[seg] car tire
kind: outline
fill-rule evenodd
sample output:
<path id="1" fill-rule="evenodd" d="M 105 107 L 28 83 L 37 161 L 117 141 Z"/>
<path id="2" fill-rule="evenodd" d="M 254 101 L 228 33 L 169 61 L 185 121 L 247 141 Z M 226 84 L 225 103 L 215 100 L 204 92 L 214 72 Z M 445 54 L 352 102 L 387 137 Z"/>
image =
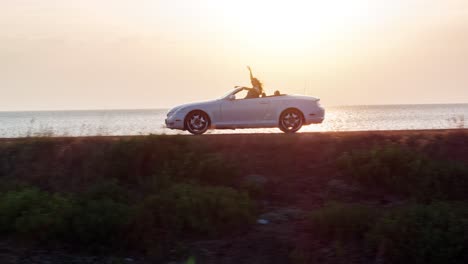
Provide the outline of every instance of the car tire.
<path id="1" fill-rule="evenodd" d="M 210 121 L 209 117 L 206 113 L 202 111 L 197 110 L 191 112 L 186 116 L 185 121 L 185 127 L 187 131 L 194 135 L 200 135 L 204 133 L 209 129 L 210 125 Z"/>
<path id="2" fill-rule="evenodd" d="M 297 109 L 293 108 L 289 108 L 291 109 L 287 109 L 281 113 L 279 121 L 279 129 L 285 133 L 294 133 L 298 131 L 302 127 L 304 122 L 304 118 L 302 112 Z"/>

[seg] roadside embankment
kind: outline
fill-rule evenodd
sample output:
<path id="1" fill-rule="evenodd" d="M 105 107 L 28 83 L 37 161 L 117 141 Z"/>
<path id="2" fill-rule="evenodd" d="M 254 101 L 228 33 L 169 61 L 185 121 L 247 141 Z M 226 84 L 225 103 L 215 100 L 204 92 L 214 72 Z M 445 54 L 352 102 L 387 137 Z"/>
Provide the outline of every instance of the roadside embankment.
<path id="1" fill-rule="evenodd" d="M 199 263 L 315 263 L 360 263 L 377 261 L 383 263 L 465 263 L 468 259 L 468 130 L 430 130 L 421 131 L 331 132 L 327 133 L 207 135 L 201 136 L 162 136 L 0 139 L 0 228 L 1 246 L 0 261 L 7 259 L 13 263 L 62 263 L 60 257 L 43 259 L 41 252 L 46 249 L 72 258 L 78 253 L 75 263 L 123 262 L 142 263 L 190 260 Z"/>

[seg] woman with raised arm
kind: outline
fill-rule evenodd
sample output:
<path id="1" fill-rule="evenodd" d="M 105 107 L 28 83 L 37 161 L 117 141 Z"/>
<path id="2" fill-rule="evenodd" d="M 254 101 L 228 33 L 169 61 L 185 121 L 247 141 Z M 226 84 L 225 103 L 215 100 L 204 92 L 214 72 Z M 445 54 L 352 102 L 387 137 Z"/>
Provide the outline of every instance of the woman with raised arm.
<path id="1" fill-rule="evenodd" d="M 262 84 L 257 78 L 253 77 L 252 71 L 249 65 L 247 67 L 250 73 L 250 77 L 253 88 L 244 87 L 244 89 L 248 90 L 248 93 L 245 99 L 258 98 L 262 95 L 263 91 L 263 86 Z"/>

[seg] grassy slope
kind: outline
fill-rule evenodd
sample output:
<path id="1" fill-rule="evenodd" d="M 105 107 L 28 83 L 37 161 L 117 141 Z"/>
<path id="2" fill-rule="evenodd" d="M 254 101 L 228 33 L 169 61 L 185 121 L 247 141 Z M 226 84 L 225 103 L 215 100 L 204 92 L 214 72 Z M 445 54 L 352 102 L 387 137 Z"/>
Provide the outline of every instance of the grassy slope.
<path id="1" fill-rule="evenodd" d="M 437 131 L 351 132 L 286 135 L 278 134 L 238 135 L 208 135 L 196 137 L 175 136 L 121 137 L 7 139 L 0 140 L 0 174 L 3 190 L 11 189 L 11 182 L 20 182 L 29 184 L 51 192 L 84 193 L 102 179 L 116 179 L 124 188 L 132 193 L 132 199 L 138 202 L 138 194 L 148 195 L 160 192 L 167 183 L 159 182 L 163 175 L 172 175 L 174 181 L 193 183 L 194 178 L 200 185 L 232 187 L 240 191 L 248 191 L 257 204 L 256 216 L 270 219 L 270 225 L 249 225 L 246 230 L 224 236 L 217 236 L 217 242 L 200 240 L 205 236 L 198 236 L 189 243 L 197 256 L 207 263 L 278 263 L 307 261 L 310 256 L 303 251 L 322 252 L 314 258 L 331 263 L 348 263 L 354 257 L 358 263 L 363 257 L 355 243 L 349 243 L 344 246 L 330 246 L 329 242 L 310 238 L 310 221 L 307 214 L 321 208 L 331 200 L 380 208 L 406 203 L 410 198 L 380 190 L 367 189 L 349 182 L 349 173 L 338 168 L 337 161 L 345 152 L 391 145 L 407 148 L 440 160 L 456 160 L 466 164 L 468 160 L 468 132 L 463 130 Z M 249 178 L 262 178 L 260 186 L 250 186 Z"/>

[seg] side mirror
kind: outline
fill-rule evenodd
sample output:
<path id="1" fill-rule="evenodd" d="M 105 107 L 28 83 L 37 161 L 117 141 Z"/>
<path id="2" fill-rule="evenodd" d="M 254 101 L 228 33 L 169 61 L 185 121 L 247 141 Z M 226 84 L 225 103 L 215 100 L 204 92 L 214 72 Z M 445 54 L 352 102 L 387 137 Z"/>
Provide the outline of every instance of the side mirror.
<path id="1" fill-rule="evenodd" d="M 236 99 L 235 95 L 231 94 L 232 95 L 229 95 L 227 99 L 230 101 L 232 101 Z"/>

